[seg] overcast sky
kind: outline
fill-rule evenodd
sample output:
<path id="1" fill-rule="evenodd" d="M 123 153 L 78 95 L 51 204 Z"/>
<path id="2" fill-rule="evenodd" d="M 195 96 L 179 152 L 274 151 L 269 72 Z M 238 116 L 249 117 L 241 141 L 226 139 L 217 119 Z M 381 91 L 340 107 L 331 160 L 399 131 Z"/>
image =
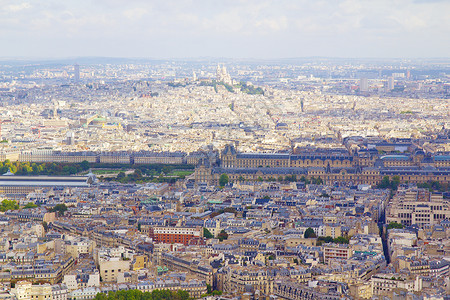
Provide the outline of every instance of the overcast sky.
<path id="1" fill-rule="evenodd" d="M 318 56 L 337 57 L 450 57 L 450 0 L 266 0 L 74 0 L 0 0 L 0 57 L 33 57 L 54 58 L 88 56 L 163 58 L 225 57 L 230 58 L 284 58 Z"/>

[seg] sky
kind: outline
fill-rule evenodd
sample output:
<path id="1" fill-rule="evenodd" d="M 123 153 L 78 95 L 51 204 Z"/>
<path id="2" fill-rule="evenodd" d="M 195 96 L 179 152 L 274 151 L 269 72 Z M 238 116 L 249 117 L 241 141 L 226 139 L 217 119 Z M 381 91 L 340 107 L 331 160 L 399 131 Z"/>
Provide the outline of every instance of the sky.
<path id="1" fill-rule="evenodd" d="M 271 59 L 304 57 L 383 58 L 429 58 L 450 56 L 450 0 L 248 0 L 0 0 L 0 58 L 60 58 L 93 56 L 166 59 L 171 58 L 192 58 L 207 57 Z"/>

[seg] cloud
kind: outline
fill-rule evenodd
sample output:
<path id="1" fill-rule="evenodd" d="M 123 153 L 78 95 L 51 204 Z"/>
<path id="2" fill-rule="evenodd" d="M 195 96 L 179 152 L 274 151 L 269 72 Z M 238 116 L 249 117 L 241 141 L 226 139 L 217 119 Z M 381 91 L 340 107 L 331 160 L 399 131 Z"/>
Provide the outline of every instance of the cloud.
<path id="1" fill-rule="evenodd" d="M 28 9 L 32 7 L 30 3 L 29 3 L 23 2 L 25 3 L 15 4 L 5 5 L 4 10 L 8 12 L 17 12 L 23 10 Z"/>
<path id="2" fill-rule="evenodd" d="M 12 0 L 0 0 L 0 43 L 8 42 L 9 47 L 0 48 L 0 56 L 23 55 L 54 55 L 56 51 L 52 44 L 58 42 L 57 55 L 64 56 L 82 55 L 133 56 L 165 57 L 169 54 L 177 57 L 196 56 L 229 56 L 248 57 L 325 55 L 330 56 L 355 56 L 403 55 L 412 56 L 426 52 L 430 56 L 449 56 L 450 40 L 441 38 L 450 32 L 450 20 L 447 16 L 450 6 L 449 1 L 392 0 L 226 0 L 173 0 L 169 1 L 149 0 L 30 0 L 23 2 Z M 372 46 L 376 40 L 377 47 Z"/>
<path id="3" fill-rule="evenodd" d="M 123 14 L 129 19 L 132 20 L 137 20 L 141 19 L 144 15 L 148 14 L 148 13 L 147 9 L 143 8 L 135 8 L 131 9 L 125 10 Z"/>

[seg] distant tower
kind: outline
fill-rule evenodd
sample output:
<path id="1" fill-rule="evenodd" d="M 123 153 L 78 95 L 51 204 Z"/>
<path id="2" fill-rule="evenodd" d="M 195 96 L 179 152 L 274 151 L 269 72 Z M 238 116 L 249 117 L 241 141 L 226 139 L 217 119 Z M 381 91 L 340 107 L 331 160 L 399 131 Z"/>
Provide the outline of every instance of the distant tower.
<path id="1" fill-rule="evenodd" d="M 221 79 L 222 69 L 220 65 L 221 64 L 218 64 L 216 70 L 216 78 L 219 82 Z"/>
<path id="2" fill-rule="evenodd" d="M 195 81 L 197 81 L 197 76 L 194 70 L 193 72 L 193 76 L 192 80 Z"/>
<path id="3" fill-rule="evenodd" d="M 66 140 L 66 144 L 69 145 L 73 145 L 74 143 L 75 138 L 74 136 L 74 132 L 70 131 L 68 133 L 67 131 Z"/>
<path id="4" fill-rule="evenodd" d="M 58 108 L 58 104 L 57 101 L 53 101 L 53 118 L 56 119 L 58 118 L 57 112 Z"/>
<path id="5" fill-rule="evenodd" d="M 80 80 L 80 71 L 79 66 L 80 65 L 76 64 L 74 66 L 74 77 L 75 83 L 78 83 Z"/>
<path id="6" fill-rule="evenodd" d="M 361 78 L 360 81 L 360 92 L 367 92 L 369 89 L 368 83 L 368 79 L 366 78 Z"/>
<path id="7" fill-rule="evenodd" d="M 304 99 L 301 99 L 301 104 L 300 102 L 301 106 L 301 110 L 303 114 L 304 111 Z"/>
<path id="8" fill-rule="evenodd" d="M 388 89 L 389 91 L 393 90 L 395 85 L 394 78 L 393 76 L 392 76 L 388 78 Z"/>

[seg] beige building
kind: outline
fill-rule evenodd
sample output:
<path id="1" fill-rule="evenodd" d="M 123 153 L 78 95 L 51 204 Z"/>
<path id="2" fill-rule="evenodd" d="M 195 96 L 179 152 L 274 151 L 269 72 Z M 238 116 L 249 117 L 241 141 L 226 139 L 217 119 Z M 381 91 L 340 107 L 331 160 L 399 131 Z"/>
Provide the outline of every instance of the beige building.
<path id="1" fill-rule="evenodd" d="M 372 290 L 372 286 L 371 282 L 360 282 L 353 284 L 349 284 L 349 295 L 356 299 L 371 299 L 373 295 Z"/>
<path id="2" fill-rule="evenodd" d="M 100 275 L 103 282 L 117 282 L 117 277 L 119 273 L 122 273 L 130 270 L 130 261 L 127 261 L 119 260 L 119 258 L 111 258 L 110 260 L 106 261 L 100 261 L 99 263 Z"/>
<path id="3" fill-rule="evenodd" d="M 240 293 L 244 293 L 246 289 L 246 286 L 252 286 L 256 292 L 257 289 L 262 293 L 267 295 L 273 293 L 274 278 L 269 275 L 267 268 L 260 268 L 252 266 L 246 267 L 237 266 L 232 268 L 229 268 L 224 276 L 223 291 L 227 293 L 231 293 L 235 292 Z"/>
<path id="4" fill-rule="evenodd" d="M 80 238 L 73 241 L 65 241 L 65 243 L 66 253 L 70 255 L 75 258 L 77 258 L 82 254 L 92 254 L 95 247 L 95 242 L 88 239 L 82 238 Z"/>
<path id="5" fill-rule="evenodd" d="M 338 224 L 332 224 L 328 225 L 325 225 L 320 228 L 322 229 L 321 236 L 329 236 L 333 238 L 337 238 L 337 237 L 341 236 L 342 232 L 341 231 L 341 226 Z"/>
<path id="6" fill-rule="evenodd" d="M 16 283 L 16 287 L 11 289 L 11 293 L 15 296 L 17 300 L 67 300 L 67 288 L 63 285 L 53 285 L 53 286 L 49 284 L 35 285 L 28 281 L 20 281 Z"/>
<path id="7" fill-rule="evenodd" d="M 405 278 L 397 274 L 376 274 L 371 278 L 372 286 L 373 296 L 383 296 L 392 297 L 392 293 L 394 290 L 417 291 L 422 291 L 422 278 L 418 276 L 414 279 Z"/>
<path id="8" fill-rule="evenodd" d="M 126 152 L 122 151 L 124 152 L 102 152 L 99 156 L 99 162 L 102 163 L 113 163 L 130 164 L 130 154 Z"/>
<path id="9" fill-rule="evenodd" d="M 147 268 L 149 263 L 148 257 L 144 255 L 134 255 L 132 262 L 131 261 L 132 266 L 132 270 L 139 270 L 145 268 Z"/>
<path id="10" fill-rule="evenodd" d="M 389 203 L 386 212 L 386 217 L 387 223 L 394 222 L 400 223 L 407 226 L 415 224 L 422 228 L 427 225 L 435 225 L 446 219 L 450 219 L 450 201 L 443 199 L 442 194 L 434 194 L 424 189 L 410 189 L 398 191 L 397 193 Z"/>
<path id="11" fill-rule="evenodd" d="M 134 154 L 133 156 L 135 164 L 183 164 L 185 155 L 185 153 L 181 152 L 146 152 L 142 151 Z"/>

